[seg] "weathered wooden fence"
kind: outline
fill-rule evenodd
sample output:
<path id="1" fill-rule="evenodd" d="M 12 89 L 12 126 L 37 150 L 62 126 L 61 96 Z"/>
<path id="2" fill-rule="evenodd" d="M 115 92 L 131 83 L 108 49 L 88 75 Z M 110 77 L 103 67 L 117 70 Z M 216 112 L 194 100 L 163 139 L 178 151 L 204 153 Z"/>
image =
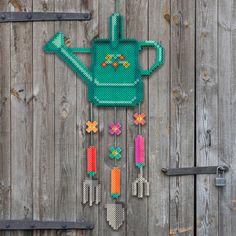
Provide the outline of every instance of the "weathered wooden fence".
<path id="1" fill-rule="evenodd" d="M 60 11 L 71 12 L 92 11 L 93 19 L 88 22 L 73 22 L 9 23 L 0 24 L 0 218 L 6 219 L 74 220 L 84 217 L 94 222 L 96 226 L 92 232 L 73 231 L 63 232 L 63 235 L 112 235 L 163 236 L 167 235 L 232 236 L 236 234 L 236 78 L 236 0 L 119 0 L 120 11 L 126 18 L 126 37 L 135 37 L 140 40 L 152 39 L 161 41 L 165 49 L 165 65 L 149 78 L 145 78 L 145 100 L 141 108 L 147 115 L 147 124 L 144 129 L 148 161 L 145 172 L 151 182 L 151 196 L 143 200 L 139 200 L 131 196 L 131 183 L 137 175 L 137 170 L 134 166 L 134 138 L 137 130 L 132 123 L 133 109 L 118 109 L 118 119 L 122 122 L 123 132 L 118 141 L 123 150 L 123 157 L 120 162 L 122 170 L 122 191 L 121 200 L 126 204 L 126 221 L 116 234 L 105 221 L 104 203 L 110 202 L 110 169 L 112 162 L 108 157 L 108 148 L 113 140 L 108 133 L 108 121 L 113 120 L 113 109 L 95 109 L 95 118 L 99 123 L 99 133 L 94 136 L 99 155 L 99 177 L 102 181 L 103 199 L 100 206 L 89 207 L 81 205 L 81 181 L 85 177 L 86 149 L 89 139 L 85 132 L 85 124 L 88 119 L 89 107 L 87 100 L 87 89 L 81 80 L 77 80 L 75 74 L 56 57 L 44 53 L 41 46 L 57 31 L 62 31 L 72 42 L 72 46 L 90 46 L 90 41 L 95 37 L 108 37 L 108 18 L 114 10 L 114 0 L 101 1 L 95 0 L 0 0 L 0 11 Z M 219 189 L 214 186 L 214 175 L 175 177 L 166 177 L 160 171 L 162 167 L 184 167 L 226 164 L 231 168 L 226 176 L 227 186 Z M 142 65 L 147 67 L 155 59 L 152 51 L 142 53 Z M 89 65 L 90 55 L 83 55 L 83 60 Z M 45 231 L 40 235 L 55 235 L 55 231 Z M 40 234 L 36 231 L 32 233 L 16 232 L 17 235 Z"/>

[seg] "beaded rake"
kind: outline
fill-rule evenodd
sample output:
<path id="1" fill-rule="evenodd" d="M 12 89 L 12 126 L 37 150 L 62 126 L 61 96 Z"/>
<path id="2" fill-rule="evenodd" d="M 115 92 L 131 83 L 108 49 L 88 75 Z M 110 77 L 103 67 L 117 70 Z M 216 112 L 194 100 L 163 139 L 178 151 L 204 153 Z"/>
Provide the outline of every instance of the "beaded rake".
<path id="1" fill-rule="evenodd" d="M 143 168 L 145 164 L 145 141 L 144 137 L 140 134 L 141 132 L 141 125 L 145 125 L 145 117 L 144 113 L 140 113 L 140 103 L 139 105 L 139 113 L 135 113 L 134 116 L 134 124 L 139 127 L 138 128 L 138 134 L 135 139 L 135 164 L 138 169 L 139 167 L 139 173 L 137 178 L 133 181 L 132 186 L 132 194 L 133 196 L 137 196 L 138 198 L 142 198 L 145 196 L 149 196 L 149 192 L 150 186 L 149 188 L 149 183 L 143 176 Z"/>

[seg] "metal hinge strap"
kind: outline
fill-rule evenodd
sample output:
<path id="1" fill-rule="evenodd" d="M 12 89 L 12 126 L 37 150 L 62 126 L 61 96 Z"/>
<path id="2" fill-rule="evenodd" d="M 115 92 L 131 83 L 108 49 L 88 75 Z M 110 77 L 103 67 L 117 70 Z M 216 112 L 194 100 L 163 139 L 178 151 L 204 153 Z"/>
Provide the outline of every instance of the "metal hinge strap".
<path id="1" fill-rule="evenodd" d="M 86 21 L 91 20 L 91 14 L 89 13 L 73 13 L 55 12 L 0 12 L 0 23 L 15 22 L 24 22 L 43 21 Z"/>
<path id="2" fill-rule="evenodd" d="M 75 229 L 92 230 L 94 227 L 94 225 L 87 221 L 83 220 L 78 221 L 76 222 L 56 221 L 45 221 L 27 220 L 0 220 L 0 231 L 3 230 L 51 230 L 55 229 L 57 230 L 62 229 L 60 230 Z"/>

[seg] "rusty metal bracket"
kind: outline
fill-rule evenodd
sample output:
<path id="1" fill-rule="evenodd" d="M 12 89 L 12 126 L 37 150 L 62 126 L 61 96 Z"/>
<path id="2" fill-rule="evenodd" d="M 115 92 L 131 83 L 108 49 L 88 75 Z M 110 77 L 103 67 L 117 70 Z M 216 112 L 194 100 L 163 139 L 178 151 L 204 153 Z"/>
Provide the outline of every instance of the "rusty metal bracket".
<path id="1" fill-rule="evenodd" d="M 59 230 L 80 229 L 87 230 L 91 230 L 95 227 L 94 226 L 93 224 L 83 219 L 76 222 L 56 221 L 46 221 L 26 220 L 0 220 L 0 231 L 7 230 L 7 231 L 18 230 Z"/>
<path id="2" fill-rule="evenodd" d="M 165 175 L 170 176 L 175 176 L 192 175 L 209 174 L 216 174 L 217 172 L 217 168 L 221 167 L 219 169 L 225 172 L 226 172 L 230 169 L 229 168 L 228 166 L 209 166 L 205 167 L 195 167 L 177 168 L 162 168 L 161 170 Z"/>
<path id="3" fill-rule="evenodd" d="M 91 13 L 75 13 L 55 12 L 0 12 L 0 23 L 15 22 L 23 22 L 52 21 L 87 21 L 91 20 Z"/>

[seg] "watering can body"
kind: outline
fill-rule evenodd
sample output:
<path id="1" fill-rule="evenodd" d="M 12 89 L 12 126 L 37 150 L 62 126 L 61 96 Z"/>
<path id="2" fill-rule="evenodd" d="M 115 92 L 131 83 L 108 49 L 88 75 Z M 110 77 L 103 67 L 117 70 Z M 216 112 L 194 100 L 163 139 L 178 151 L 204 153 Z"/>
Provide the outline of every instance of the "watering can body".
<path id="1" fill-rule="evenodd" d="M 110 39 L 93 39 L 91 49 L 85 48 L 70 48 L 65 46 L 64 41 L 64 36 L 60 31 L 45 45 L 44 50 L 49 53 L 56 53 L 64 62 L 68 64 L 71 69 L 75 71 L 78 76 L 88 85 L 88 101 L 97 106 L 123 106 L 125 107 L 134 106 L 143 101 L 143 82 L 141 78 L 142 76 L 149 75 L 162 64 L 164 63 L 164 50 L 158 42 L 154 41 L 142 41 L 140 42 L 134 39 L 124 39 L 122 34 L 123 32 L 122 19 L 118 13 L 115 13 L 111 16 L 110 25 L 111 30 L 110 35 Z M 139 52 L 144 47 L 154 47 L 156 50 L 156 60 L 149 70 L 143 70 L 139 64 Z M 91 53 L 92 59 L 91 67 L 89 70 L 75 54 L 76 53 Z"/>
<path id="2" fill-rule="evenodd" d="M 139 56 L 139 45 L 137 41 L 132 39 L 128 40 L 120 40 L 118 46 L 114 48 L 111 45 L 110 40 L 103 39 L 98 39 L 93 42 L 92 47 L 92 64 L 91 68 L 93 76 L 93 81 L 92 85 L 89 89 L 89 100 L 98 106 L 131 106 L 135 105 L 143 100 L 143 82 L 141 79 L 141 73 L 138 60 Z"/>

